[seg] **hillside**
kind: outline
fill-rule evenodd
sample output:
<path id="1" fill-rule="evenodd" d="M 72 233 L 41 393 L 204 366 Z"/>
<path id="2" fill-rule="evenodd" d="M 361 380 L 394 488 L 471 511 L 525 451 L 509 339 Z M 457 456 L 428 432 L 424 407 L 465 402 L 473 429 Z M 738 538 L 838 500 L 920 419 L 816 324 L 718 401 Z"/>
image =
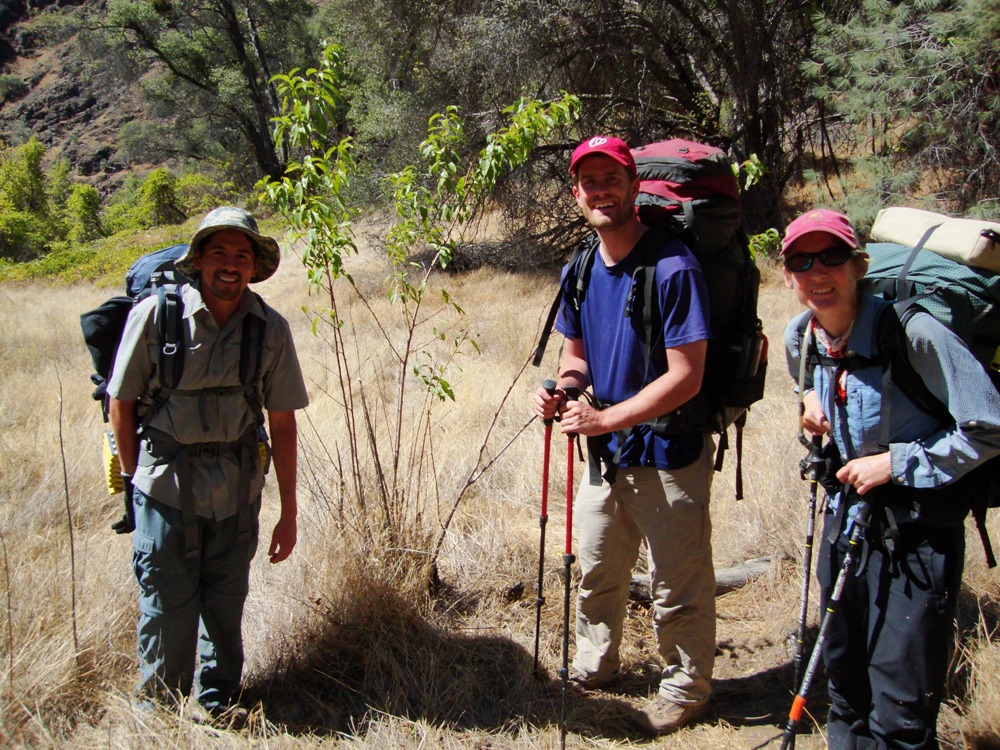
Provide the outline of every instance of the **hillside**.
<path id="1" fill-rule="evenodd" d="M 117 134 L 122 124 L 143 115 L 143 110 L 134 91 L 112 83 L 80 52 L 76 35 L 60 41 L 45 42 L 22 17 L 0 27 L 2 76 L 8 81 L 19 81 L 18 96 L 10 95 L 0 106 L 0 132 L 17 141 L 35 135 L 47 148 L 47 159 L 67 158 L 81 178 L 106 192 L 118 183 L 130 166 L 116 156 Z M 78 10 L 60 2 L 61 13 L 70 17 Z"/>

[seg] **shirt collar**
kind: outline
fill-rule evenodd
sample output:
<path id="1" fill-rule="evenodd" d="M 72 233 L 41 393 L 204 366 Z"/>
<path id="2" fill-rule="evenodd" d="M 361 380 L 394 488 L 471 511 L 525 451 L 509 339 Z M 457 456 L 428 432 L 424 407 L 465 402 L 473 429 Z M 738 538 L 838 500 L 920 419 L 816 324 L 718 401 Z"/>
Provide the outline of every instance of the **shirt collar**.
<path id="1" fill-rule="evenodd" d="M 200 278 L 188 284 L 182 285 L 181 294 L 184 305 L 184 317 L 188 318 L 200 310 L 208 310 L 200 292 Z M 250 312 L 259 317 L 266 320 L 266 315 L 259 300 L 257 295 L 247 288 L 244 292 L 240 305 L 233 317 L 238 320 Z"/>

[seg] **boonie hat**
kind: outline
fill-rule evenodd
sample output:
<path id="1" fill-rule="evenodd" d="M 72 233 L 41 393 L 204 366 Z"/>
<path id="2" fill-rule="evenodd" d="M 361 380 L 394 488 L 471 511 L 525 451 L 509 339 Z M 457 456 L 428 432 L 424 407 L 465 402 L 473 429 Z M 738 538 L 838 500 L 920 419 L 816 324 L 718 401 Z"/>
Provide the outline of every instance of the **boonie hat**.
<path id="1" fill-rule="evenodd" d="M 581 143 L 573 152 L 569 170 L 571 175 L 575 175 L 580 161 L 589 156 L 597 154 L 603 154 L 610 157 L 627 168 L 633 179 L 637 174 L 636 164 L 628 146 L 624 141 L 615 137 L 605 136 L 595 136 Z"/>
<path id="2" fill-rule="evenodd" d="M 174 263 L 176 268 L 189 278 L 194 279 L 200 275 L 200 270 L 196 268 L 193 261 L 200 247 L 209 236 L 217 231 L 229 229 L 239 231 L 247 236 L 256 248 L 257 273 L 250 279 L 251 283 L 260 282 L 272 276 L 276 271 L 280 261 L 280 252 L 278 242 L 272 238 L 259 233 L 257 224 L 253 216 L 243 209 L 232 206 L 224 206 L 212 210 L 206 215 L 189 244 L 189 248 L 184 257 Z"/>
<path id="3" fill-rule="evenodd" d="M 788 225 L 782 244 L 781 255 L 784 255 L 789 248 L 796 240 L 809 233 L 818 232 L 829 234 L 844 242 L 853 250 L 858 250 L 859 244 L 854 229 L 849 220 L 845 215 L 829 209 L 815 209 L 802 214 Z"/>

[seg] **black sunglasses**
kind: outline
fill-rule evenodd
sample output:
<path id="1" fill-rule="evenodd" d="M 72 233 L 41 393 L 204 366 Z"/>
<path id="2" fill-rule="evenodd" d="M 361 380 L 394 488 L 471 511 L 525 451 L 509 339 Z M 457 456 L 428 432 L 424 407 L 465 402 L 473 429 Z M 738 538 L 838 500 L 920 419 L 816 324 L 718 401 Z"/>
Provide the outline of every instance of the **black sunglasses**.
<path id="1" fill-rule="evenodd" d="M 855 254 L 853 250 L 845 245 L 838 245 L 824 249 L 817 253 L 797 253 L 784 258 L 784 267 L 793 272 L 805 272 L 812 267 L 816 258 L 826 267 L 832 267 L 844 264 Z"/>

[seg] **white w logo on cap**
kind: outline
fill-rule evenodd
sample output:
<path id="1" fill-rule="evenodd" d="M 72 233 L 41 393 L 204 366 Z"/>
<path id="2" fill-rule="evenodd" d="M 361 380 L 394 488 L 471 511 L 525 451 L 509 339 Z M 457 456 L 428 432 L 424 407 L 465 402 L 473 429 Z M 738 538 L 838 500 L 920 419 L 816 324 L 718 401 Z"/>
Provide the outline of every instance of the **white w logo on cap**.
<path id="1" fill-rule="evenodd" d="M 598 136 L 593 138 L 588 141 L 588 145 L 590 148 L 594 148 L 598 147 L 607 143 L 607 138 L 600 136 Z"/>

